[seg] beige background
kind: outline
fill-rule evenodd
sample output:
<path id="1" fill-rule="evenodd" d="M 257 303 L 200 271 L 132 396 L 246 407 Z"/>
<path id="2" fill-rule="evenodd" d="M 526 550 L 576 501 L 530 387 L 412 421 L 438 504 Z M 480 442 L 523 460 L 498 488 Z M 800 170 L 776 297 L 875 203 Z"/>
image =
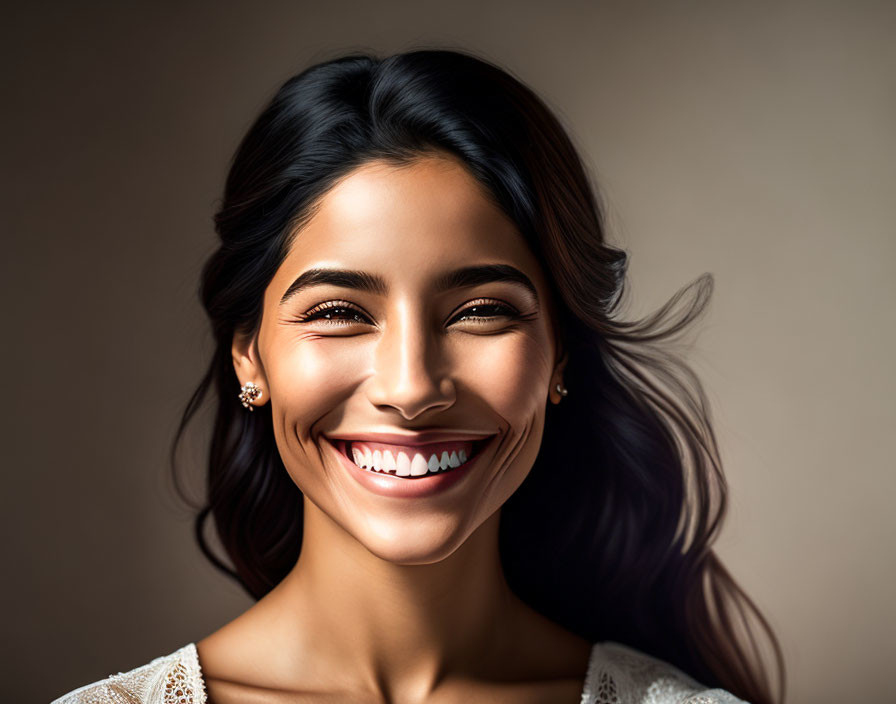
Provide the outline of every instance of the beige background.
<path id="1" fill-rule="evenodd" d="M 176 502 L 166 480 L 166 454 L 180 409 L 197 381 L 211 347 L 195 292 L 200 265 L 213 246 L 211 219 L 230 157 L 241 134 L 281 81 L 308 64 L 354 48 L 390 52 L 422 45 L 465 47 L 508 66 L 544 96 L 566 121 L 608 199 L 612 239 L 632 253 L 631 313 L 647 313 L 705 270 L 716 274 L 716 293 L 693 357 L 711 397 L 733 498 L 719 552 L 780 633 L 790 670 L 791 702 L 883 701 L 891 696 L 894 649 L 894 439 L 896 124 L 896 6 L 886 2 L 558 2 L 364 2 L 319 3 L 136 3 L 36 3 L 3 12 L 2 208 L 3 372 L 4 695 L 6 701 L 41 702 L 115 671 L 129 669 L 207 634 L 248 606 L 249 600 L 208 566 L 194 545 L 188 515 Z"/>

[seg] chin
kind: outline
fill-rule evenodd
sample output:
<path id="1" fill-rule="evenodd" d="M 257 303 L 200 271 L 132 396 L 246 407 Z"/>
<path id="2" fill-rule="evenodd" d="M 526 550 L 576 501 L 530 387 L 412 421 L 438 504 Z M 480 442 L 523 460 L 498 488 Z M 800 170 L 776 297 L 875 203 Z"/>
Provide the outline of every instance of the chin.
<path id="1" fill-rule="evenodd" d="M 391 525 L 375 520 L 370 523 L 377 523 L 376 530 L 370 530 L 371 526 L 369 522 L 363 535 L 354 535 L 355 539 L 371 553 L 383 560 L 397 565 L 417 565 L 437 563 L 449 557 L 466 541 L 472 531 L 463 529 L 461 525 L 450 521 L 448 525 L 438 525 L 436 521 L 428 527 L 415 529 L 413 535 L 409 535 L 406 523 Z"/>

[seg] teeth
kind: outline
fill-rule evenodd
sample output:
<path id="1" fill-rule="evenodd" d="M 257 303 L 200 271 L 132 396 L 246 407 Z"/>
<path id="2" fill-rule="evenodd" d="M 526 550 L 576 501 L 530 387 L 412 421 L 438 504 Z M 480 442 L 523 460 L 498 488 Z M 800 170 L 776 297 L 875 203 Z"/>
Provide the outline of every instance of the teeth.
<path id="1" fill-rule="evenodd" d="M 391 473 L 398 476 L 419 476 L 429 473 L 433 473 L 455 468 L 466 462 L 468 458 L 464 450 L 448 452 L 444 450 L 440 456 L 435 453 L 431 454 L 428 459 L 421 453 L 414 453 L 413 459 L 409 457 L 407 453 L 400 451 L 395 456 L 390 450 L 361 450 L 356 447 L 352 447 L 352 456 L 355 464 L 363 469 L 380 471 L 386 473 Z"/>
<path id="2" fill-rule="evenodd" d="M 427 462 L 421 454 L 415 453 L 412 461 L 411 462 L 411 476 L 419 476 L 425 474 L 429 471 Z"/>

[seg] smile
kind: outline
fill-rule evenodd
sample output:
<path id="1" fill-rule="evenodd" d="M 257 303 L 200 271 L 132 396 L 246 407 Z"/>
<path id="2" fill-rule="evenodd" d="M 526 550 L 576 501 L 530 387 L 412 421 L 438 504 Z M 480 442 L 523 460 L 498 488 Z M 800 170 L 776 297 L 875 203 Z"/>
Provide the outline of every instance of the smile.
<path id="1" fill-rule="evenodd" d="M 444 473 L 463 467 L 477 455 L 489 439 L 476 441 L 464 440 L 449 441 L 418 446 L 399 445 L 366 441 L 339 441 L 338 449 L 358 467 L 366 471 L 411 479 Z"/>

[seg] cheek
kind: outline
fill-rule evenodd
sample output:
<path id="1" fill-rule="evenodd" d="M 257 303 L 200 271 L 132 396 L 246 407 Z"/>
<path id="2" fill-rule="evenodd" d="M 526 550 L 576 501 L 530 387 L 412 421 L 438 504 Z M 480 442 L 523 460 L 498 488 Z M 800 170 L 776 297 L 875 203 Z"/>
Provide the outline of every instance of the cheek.
<path id="1" fill-rule="evenodd" d="M 275 419 L 279 416 L 282 423 L 288 423 L 293 429 L 291 434 L 301 433 L 302 439 L 306 440 L 311 426 L 351 391 L 357 383 L 357 374 L 364 369 L 364 346 L 344 340 L 316 338 L 290 341 L 282 344 L 269 356 L 276 362 L 265 368 L 271 388 L 271 402 Z"/>
<path id="2" fill-rule="evenodd" d="M 551 373 L 551 352 L 547 338 L 535 332 L 518 331 L 504 335 L 479 338 L 477 342 L 469 341 L 462 362 L 462 377 L 472 393 L 486 405 L 486 413 L 499 417 L 503 426 L 503 436 L 497 448 L 490 472 L 491 478 L 482 490 L 480 506 L 483 514 L 489 515 L 500 507 L 518 488 L 528 475 L 537 457 L 541 443 L 548 385 Z"/>
<path id="3" fill-rule="evenodd" d="M 539 336 L 519 331 L 499 336 L 472 338 L 467 342 L 468 349 L 462 351 L 458 362 L 464 382 L 493 409 L 509 420 L 529 417 L 545 403 L 550 374 L 550 361 L 545 341 Z"/>
<path id="4" fill-rule="evenodd" d="M 368 338 L 306 337 L 281 342 L 272 350 L 266 372 L 271 389 L 271 399 L 274 415 L 280 418 L 280 424 L 292 426 L 291 435 L 300 434 L 303 442 L 308 439 L 313 424 L 357 391 L 376 354 L 376 345 Z M 446 371 L 463 387 L 512 425 L 530 422 L 545 404 L 550 374 L 550 348 L 545 332 L 538 328 L 493 335 L 460 334 L 445 341 L 448 357 Z"/>

